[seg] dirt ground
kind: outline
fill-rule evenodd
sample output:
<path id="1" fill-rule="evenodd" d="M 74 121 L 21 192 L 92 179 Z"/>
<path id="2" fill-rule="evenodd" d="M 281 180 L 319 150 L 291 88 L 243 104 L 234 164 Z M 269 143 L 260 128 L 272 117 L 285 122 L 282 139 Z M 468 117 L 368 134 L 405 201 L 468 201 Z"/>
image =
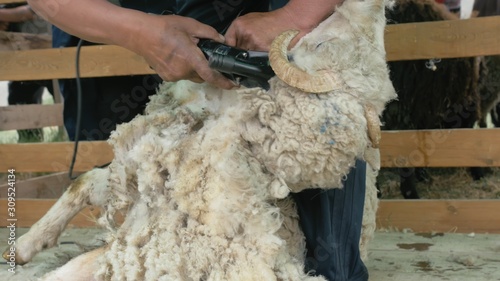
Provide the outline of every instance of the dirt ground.
<path id="1" fill-rule="evenodd" d="M 369 258 L 366 264 L 370 274 L 370 281 L 439 281 L 443 280 L 462 281 L 500 281 L 500 235 L 443 233 L 415 233 L 377 232 L 370 246 Z M 9 265 L 4 262 L 0 264 L 0 280 L 19 281 L 27 281 L 34 280 L 46 273 L 64 264 L 72 258 L 98 245 L 102 245 L 104 233 L 101 229 L 69 229 L 64 232 L 59 241 L 59 246 L 40 252 L 32 262 L 22 266 L 16 266 L 14 274 L 8 271 Z M 0 229 L 0 237 L 6 237 L 7 229 Z M 17 236 L 25 233 L 27 228 L 18 229 Z M 72 281 L 69 276 L 67 281 Z"/>
<path id="2" fill-rule="evenodd" d="M 370 274 L 370 281 L 439 281 L 443 280 L 458 281 L 487 281 L 500 280 L 500 235 L 443 233 L 414 233 L 378 232 L 370 246 L 369 260 L 367 264 Z"/>
<path id="3" fill-rule="evenodd" d="M 59 244 L 55 247 L 41 252 L 29 263 L 23 266 L 16 266 L 13 273 L 8 270 L 12 267 L 2 259 L 0 263 L 0 280 L 17 281 L 29 281 L 36 280 L 41 277 L 46 273 L 51 271 L 63 265 L 73 258 L 98 246 L 103 244 L 105 233 L 102 229 L 95 228 L 75 229 L 65 230 L 59 239 Z M 6 247 L 5 239 L 9 234 L 7 229 L 0 229 L 1 245 L 0 249 L 3 251 Z M 28 228 L 18 228 L 16 231 L 16 237 L 19 237 L 28 231 Z M 72 281 L 69 276 L 67 281 Z"/>

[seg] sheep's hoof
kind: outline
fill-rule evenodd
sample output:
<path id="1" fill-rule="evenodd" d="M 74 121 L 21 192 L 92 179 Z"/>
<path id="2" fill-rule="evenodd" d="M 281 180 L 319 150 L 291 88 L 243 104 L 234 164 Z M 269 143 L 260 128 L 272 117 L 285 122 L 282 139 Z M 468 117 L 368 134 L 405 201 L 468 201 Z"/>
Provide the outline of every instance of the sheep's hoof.
<path id="1" fill-rule="evenodd" d="M 7 262 L 11 262 L 11 258 L 14 257 L 14 261 L 16 265 L 23 265 L 27 263 L 29 261 L 25 261 L 18 256 L 17 253 L 18 252 L 13 252 L 9 249 L 12 249 L 9 247 L 3 252 L 2 256 Z M 11 254 L 15 253 L 14 254 L 14 255 Z"/>

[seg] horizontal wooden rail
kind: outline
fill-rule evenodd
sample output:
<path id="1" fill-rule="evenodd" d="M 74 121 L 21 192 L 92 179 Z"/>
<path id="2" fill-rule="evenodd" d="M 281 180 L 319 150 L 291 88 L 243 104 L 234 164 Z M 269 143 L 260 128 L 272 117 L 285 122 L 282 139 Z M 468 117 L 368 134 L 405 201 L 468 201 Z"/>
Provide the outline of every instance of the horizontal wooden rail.
<path id="1" fill-rule="evenodd" d="M 0 80 L 8 80 L 12 81 L 21 80 L 31 80 L 73 78 L 76 76 L 75 57 L 76 59 L 76 48 L 47 49 L 7 52 L 0 52 Z M 80 69 L 81 77 L 98 77 L 119 76 L 135 74 L 150 74 L 154 73 L 144 59 L 132 52 L 117 46 L 102 45 L 98 46 L 90 46 L 82 47 L 80 62 Z"/>
<path id="2" fill-rule="evenodd" d="M 15 222 L 16 227 L 29 227 L 41 218 L 55 203 L 57 199 L 31 199 L 15 200 L 15 221 L 7 221 L 7 219 L 14 219 L 9 215 L 7 207 L 8 199 L 0 199 L 0 219 L 3 219 L 0 223 L 1 227 L 7 226 L 10 222 Z M 89 227 L 96 226 L 96 220 L 99 216 L 100 212 L 99 208 L 87 208 L 78 214 L 77 214 L 69 224 L 76 227 Z"/>
<path id="3" fill-rule="evenodd" d="M 53 172 L 68 171 L 73 154 L 74 142 L 55 142 L 53 143 L 40 143 L 6 144 L 0 145 L 0 166 L 3 167 L 3 171 L 13 168 L 18 172 Z M 79 142 L 78 152 L 74 169 L 74 171 L 84 172 L 92 169 L 96 166 L 99 166 L 110 162 L 113 157 L 113 153 L 109 145 L 104 141 L 97 141 L 93 142 Z"/>
<path id="4" fill-rule="evenodd" d="M 71 183 L 72 181 L 69 176 L 69 172 L 60 172 L 24 180 L 17 179 L 15 184 L 16 188 L 16 192 L 15 195 L 17 199 L 31 199 L 38 198 L 55 199 L 59 198 L 66 189 Z M 8 198 L 9 183 L 7 181 L 0 184 L 0 198 Z"/>
<path id="5" fill-rule="evenodd" d="M 381 229 L 398 230 L 410 229 L 415 232 L 427 232 L 488 233 L 500 233 L 500 200 L 381 200 L 377 217 L 377 227 Z M 16 201 L 16 227 L 29 227 L 42 217 L 56 201 L 56 199 L 25 199 Z M 70 224 L 76 227 L 88 227 L 95 226 L 95 219 L 99 214 L 99 210 L 94 208 L 87 208 L 74 218 Z M 0 207 L 0 227 L 4 227 L 7 222 L 7 207 Z M 7 199 L 0 199 L 0 206 L 6 206 Z"/>
<path id="6" fill-rule="evenodd" d="M 484 55 L 500 54 L 500 22 L 500 16 L 461 20 L 420 23 L 389 25 L 386 29 L 386 43 L 387 59 L 391 61 L 417 59 L 466 57 Z M 64 48 L 62 49 L 53 49 L 33 50 L 14 52 L 0 52 L 0 80 L 25 80 L 75 78 L 75 48 Z M 139 74 L 150 74 L 154 71 L 147 65 L 143 58 L 125 49 L 115 46 L 89 46 L 82 48 L 80 69 L 82 77 L 97 77 Z"/>
<path id="7" fill-rule="evenodd" d="M 63 126 L 63 104 L 44 105 L 33 104 L 25 105 L 16 105 L 0 107 L 0 130 L 11 130 L 24 129 L 41 128 L 51 126 Z"/>
<path id="8" fill-rule="evenodd" d="M 465 129 L 443 130 L 420 130 L 398 131 L 384 131 L 382 135 L 381 146 L 381 163 L 382 167 L 500 167 L 500 129 Z"/>
<path id="9" fill-rule="evenodd" d="M 24 0 L 0 0 L 0 4 L 6 4 L 21 3 L 25 3 L 28 1 Z"/>
<path id="10" fill-rule="evenodd" d="M 439 58 L 452 58 L 465 57 L 500 54 L 500 16 L 490 17 L 475 18 L 464 20 L 440 21 L 418 23 L 400 24 L 387 26 L 385 36 L 385 43 L 388 61 Z"/>
<path id="11" fill-rule="evenodd" d="M 381 167 L 465 167 L 469 166 L 484 167 L 500 167 L 500 147 L 498 143 L 500 136 L 500 129 L 459 129 L 453 130 L 391 131 L 382 132 L 381 149 Z M 68 170 L 73 151 L 73 142 L 61 142 L 59 143 L 6 144 L 0 145 L 0 171 L 12 168 L 19 172 L 56 172 Z M 87 171 L 95 167 L 111 161 L 113 157 L 113 153 L 109 145 L 103 141 L 80 142 L 75 171 Z"/>
<path id="12" fill-rule="evenodd" d="M 377 215 L 377 225 L 378 229 L 399 230 L 410 229 L 415 232 L 424 232 L 428 233 L 433 232 L 482 233 L 495 233 L 500 234 L 500 200 L 382 200 Z"/>
<path id="13" fill-rule="evenodd" d="M 47 34 L 31 34 L 16 32 L 8 32 L 0 31 L 0 51 L 15 51 L 24 50 L 37 49 L 52 48 L 52 43 L 51 36 Z"/>

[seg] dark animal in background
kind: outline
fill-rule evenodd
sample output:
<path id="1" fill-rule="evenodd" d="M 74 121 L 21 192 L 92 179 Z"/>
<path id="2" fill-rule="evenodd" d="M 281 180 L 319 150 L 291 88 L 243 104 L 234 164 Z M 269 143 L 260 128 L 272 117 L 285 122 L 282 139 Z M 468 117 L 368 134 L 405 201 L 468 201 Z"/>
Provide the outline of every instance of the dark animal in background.
<path id="1" fill-rule="evenodd" d="M 500 127 L 500 120 L 499 116 L 500 112 L 500 55 L 496 55 L 494 56 L 487 56 L 482 58 L 480 66 L 481 67 L 478 85 L 481 101 L 481 113 L 490 113 L 492 124 L 496 127 Z M 487 126 L 486 114 L 482 114 L 478 125 L 483 128 Z"/>
<path id="2" fill-rule="evenodd" d="M 383 130 L 410 130 L 433 129 L 472 128 L 477 120 L 483 120 L 485 115 L 491 108 L 498 94 L 494 95 L 484 87 L 480 89 L 481 79 L 487 69 L 483 58 L 472 57 L 470 58 L 435 59 L 427 60 L 397 61 L 389 63 L 391 79 L 398 95 L 398 100 L 390 103 L 384 112 L 382 120 L 384 125 Z M 449 12 L 444 5 L 438 4 L 433 0 L 398 0 L 393 10 L 386 11 L 386 16 L 389 24 L 395 24 L 459 19 L 456 15 Z M 430 180 L 424 169 L 418 168 L 403 168 L 398 169 L 400 176 L 400 190 L 405 199 L 418 199 L 419 195 L 416 189 L 416 181 Z M 472 178 L 478 179 L 483 176 L 484 170 L 480 168 L 470 168 Z"/>

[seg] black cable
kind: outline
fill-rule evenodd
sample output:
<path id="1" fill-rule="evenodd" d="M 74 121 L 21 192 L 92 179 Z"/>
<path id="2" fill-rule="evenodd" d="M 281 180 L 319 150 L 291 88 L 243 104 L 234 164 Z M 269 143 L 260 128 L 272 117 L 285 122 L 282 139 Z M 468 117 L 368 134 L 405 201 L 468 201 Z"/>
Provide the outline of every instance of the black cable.
<path id="1" fill-rule="evenodd" d="M 80 73 L 80 55 L 81 47 L 84 40 L 80 39 L 77 45 L 76 54 L 76 60 L 75 64 L 76 68 L 76 76 L 77 98 L 77 111 L 76 126 L 75 139 L 72 159 L 70 164 L 69 173 L 69 178 L 72 180 L 76 179 L 73 174 L 74 165 L 76 161 L 76 157 L 78 150 L 78 146 L 80 135 L 81 116 L 82 106 L 82 91 Z"/>

